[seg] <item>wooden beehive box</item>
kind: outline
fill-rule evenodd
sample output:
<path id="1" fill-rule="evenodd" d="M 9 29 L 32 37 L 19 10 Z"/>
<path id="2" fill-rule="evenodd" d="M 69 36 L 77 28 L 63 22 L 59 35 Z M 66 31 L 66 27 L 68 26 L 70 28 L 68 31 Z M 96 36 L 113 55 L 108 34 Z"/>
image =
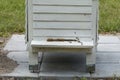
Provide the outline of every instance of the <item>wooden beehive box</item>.
<path id="1" fill-rule="evenodd" d="M 98 26 L 98 0 L 26 0 L 26 41 L 28 45 L 28 50 L 30 54 L 30 68 L 31 70 L 37 67 L 35 66 L 38 65 L 37 56 L 38 51 L 44 52 L 45 51 L 68 51 L 72 49 L 74 49 L 71 51 L 79 51 L 84 50 L 91 54 L 88 54 L 87 57 L 87 66 L 93 66 L 95 63 L 95 53 L 97 44 Z"/>

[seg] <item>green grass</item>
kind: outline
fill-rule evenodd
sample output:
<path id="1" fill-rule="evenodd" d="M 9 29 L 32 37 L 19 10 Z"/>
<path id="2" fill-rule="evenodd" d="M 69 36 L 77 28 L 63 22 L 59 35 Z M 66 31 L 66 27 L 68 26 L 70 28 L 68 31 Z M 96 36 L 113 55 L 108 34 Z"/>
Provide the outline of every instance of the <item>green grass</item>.
<path id="1" fill-rule="evenodd" d="M 99 28 L 99 32 L 102 33 L 107 33 L 105 32 L 113 33 L 120 32 L 120 0 L 100 0 L 100 17 Z"/>
<path id="2" fill-rule="evenodd" d="M 14 33 L 24 33 L 25 15 L 25 0 L 0 0 L 0 36 L 6 36 L 10 35 Z M 100 25 L 99 32 L 102 33 L 107 33 L 105 32 L 113 33 L 120 32 L 120 0 L 100 0 L 100 18 L 99 27 Z"/>
<path id="3" fill-rule="evenodd" d="M 24 0 L 0 0 L 0 36 L 7 36 L 14 33 L 23 33 L 24 31 L 24 27 L 25 21 L 24 16 L 25 18 L 24 12 L 25 14 L 24 7 L 25 9 L 24 5 L 25 6 Z"/>

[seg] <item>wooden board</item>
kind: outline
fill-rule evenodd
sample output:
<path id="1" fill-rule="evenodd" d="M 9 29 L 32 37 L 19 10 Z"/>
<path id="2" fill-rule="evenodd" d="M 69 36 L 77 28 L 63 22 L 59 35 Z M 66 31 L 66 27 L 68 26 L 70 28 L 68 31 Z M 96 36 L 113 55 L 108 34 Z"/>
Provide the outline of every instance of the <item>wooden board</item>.
<path id="1" fill-rule="evenodd" d="M 33 4 L 46 5 L 92 5 L 92 0 L 33 0 Z"/>
<path id="2" fill-rule="evenodd" d="M 82 7 L 80 7 L 76 6 L 78 7 L 74 6 L 38 6 L 34 5 L 33 8 L 33 13 L 78 13 L 91 14 L 92 12 L 92 7 L 86 7 L 88 6 Z"/>
<path id="3" fill-rule="evenodd" d="M 75 37 L 80 36 L 91 36 L 92 32 L 91 30 L 44 30 L 34 29 L 33 32 L 33 36 L 77 36 Z"/>
<path id="4" fill-rule="evenodd" d="M 34 39 L 31 43 L 31 45 L 33 48 L 36 47 L 47 49 L 48 48 L 57 48 L 55 49 L 60 48 L 64 48 L 62 49 L 67 48 L 71 48 L 71 49 L 73 48 L 77 49 L 76 48 L 78 49 L 79 48 L 93 48 L 93 41 L 85 42 L 80 43 L 82 42 L 73 42 L 71 43 L 67 41 L 66 42 L 62 41 L 62 42 L 57 41 L 59 42 L 52 41 L 54 42 L 42 41 L 34 41 Z M 69 49 L 69 50 L 70 50 L 70 49 Z"/>
<path id="5" fill-rule="evenodd" d="M 90 30 L 88 29 L 92 29 L 92 22 L 33 22 L 33 28 L 36 29 L 61 29 L 65 30 L 63 29 L 67 30 L 65 29 L 72 30 L 77 30 L 75 29 L 79 30 L 81 29 L 81 30 L 85 29 Z"/>
<path id="6" fill-rule="evenodd" d="M 90 15 L 80 14 L 33 14 L 33 20 L 36 21 L 40 21 L 40 22 L 44 21 L 48 21 L 57 22 L 55 21 L 60 22 L 65 22 L 63 21 L 67 22 L 65 21 L 70 22 L 68 21 L 73 22 L 71 21 L 76 22 L 74 21 L 81 22 L 85 22 L 86 21 L 87 22 L 92 21 L 92 15 L 88 14 Z"/>
<path id="7" fill-rule="evenodd" d="M 77 38 L 74 36 L 68 36 L 70 37 L 66 36 L 44 36 L 40 37 L 34 36 L 33 39 L 35 40 L 42 41 L 46 41 L 48 39 L 75 39 Z M 91 36 L 78 36 L 80 37 L 76 37 L 79 38 L 80 41 L 91 41 L 92 40 Z"/>

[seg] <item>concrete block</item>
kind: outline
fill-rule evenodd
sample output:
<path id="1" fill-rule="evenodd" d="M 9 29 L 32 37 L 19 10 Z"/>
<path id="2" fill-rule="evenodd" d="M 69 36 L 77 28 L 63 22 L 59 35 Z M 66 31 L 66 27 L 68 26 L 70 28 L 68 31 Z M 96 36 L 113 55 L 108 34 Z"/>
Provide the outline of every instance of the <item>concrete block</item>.
<path id="1" fill-rule="evenodd" d="M 117 36 L 119 39 L 120 41 L 120 33 L 118 33 Z"/>
<path id="2" fill-rule="evenodd" d="M 92 77 L 99 78 L 109 78 L 110 76 L 110 78 L 115 76 L 118 77 L 120 76 L 120 64 L 97 64 L 96 67 L 96 73 L 92 74 Z"/>
<path id="3" fill-rule="evenodd" d="M 99 38 L 98 43 L 101 44 L 120 44 L 120 39 L 116 36 L 108 35 L 110 36 L 105 35 L 107 36 L 100 35 Z"/>
<path id="4" fill-rule="evenodd" d="M 0 76 L 4 76 L 17 77 L 30 77 L 35 78 L 33 77 L 38 77 L 38 73 L 30 73 L 30 72 L 28 68 L 28 63 L 24 63 L 19 65 L 18 66 L 12 73 L 3 74 L 1 75 Z"/>
<path id="5" fill-rule="evenodd" d="M 13 35 L 12 37 L 7 44 L 4 49 L 10 51 L 8 55 L 7 56 L 12 59 L 18 62 L 19 64 L 19 66 L 11 73 L 4 74 L 0 75 L 0 76 L 4 76 L 21 77 L 34 77 L 39 78 L 37 77 L 42 77 L 48 80 L 50 79 L 55 80 L 60 80 L 64 79 L 67 80 L 71 80 L 75 77 L 91 77 L 91 75 L 88 73 L 83 72 L 85 71 L 85 54 L 83 53 L 51 53 L 45 52 L 43 58 L 44 56 L 43 60 L 40 71 L 41 71 L 39 74 L 35 73 L 30 73 L 28 67 L 29 66 L 28 61 L 29 60 L 28 53 L 24 50 L 26 50 L 25 40 L 24 39 L 24 35 Z M 110 77 L 114 77 L 115 75 L 119 77 L 120 75 L 120 40 L 118 37 L 114 36 L 100 36 L 100 38 L 99 43 L 97 48 L 98 50 L 96 54 L 97 54 L 96 61 L 96 72 L 93 74 L 92 75 L 92 77 L 99 78 Z M 38 56 L 41 57 L 42 55 Z M 51 77 L 53 78 L 50 78 Z"/>
<path id="6" fill-rule="evenodd" d="M 111 53 L 107 52 L 109 53 L 105 52 L 98 53 L 100 52 L 97 53 L 96 62 L 98 64 L 120 64 L 120 52 L 118 53 L 114 53 L 116 52 Z"/>
<path id="7" fill-rule="evenodd" d="M 23 63 L 28 63 L 29 59 L 29 55 L 27 51 L 25 52 L 11 52 L 7 55 L 9 58 L 15 60 L 13 61 L 17 61 L 18 64 Z"/>
<path id="8" fill-rule="evenodd" d="M 120 44 L 98 44 L 97 49 L 98 52 L 120 52 Z"/>
<path id="9" fill-rule="evenodd" d="M 13 51 L 26 51 L 26 46 L 24 38 L 26 36 L 22 35 L 16 35 L 18 34 L 14 35 L 13 35 L 8 42 L 4 48 L 4 50 Z"/>
<path id="10" fill-rule="evenodd" d="M 86 61 L 85 54 L 83 53 L 44 53 L 43 64 L 42 62 L 41 71 L 43 72 L 47 72 L 45 71 L 50 72 L 85 72 L 86 71 L 85 67 L 86 65 Z"/>

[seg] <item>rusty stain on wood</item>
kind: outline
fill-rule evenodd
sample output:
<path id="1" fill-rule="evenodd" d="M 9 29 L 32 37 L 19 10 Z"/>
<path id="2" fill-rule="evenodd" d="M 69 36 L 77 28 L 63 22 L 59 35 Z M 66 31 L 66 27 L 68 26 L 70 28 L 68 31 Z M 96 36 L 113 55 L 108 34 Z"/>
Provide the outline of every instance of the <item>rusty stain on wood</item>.
<path id="1" fill-rule="evenodd" d="M 49 42 L 56 41 L 62 41 L 60 42 L 67 41 L 77 41 L 75 42 L 79 41 L 75 39 L 59 39 L 61 38 L 55 39 L 50 38 L 46 40 Z"/>

